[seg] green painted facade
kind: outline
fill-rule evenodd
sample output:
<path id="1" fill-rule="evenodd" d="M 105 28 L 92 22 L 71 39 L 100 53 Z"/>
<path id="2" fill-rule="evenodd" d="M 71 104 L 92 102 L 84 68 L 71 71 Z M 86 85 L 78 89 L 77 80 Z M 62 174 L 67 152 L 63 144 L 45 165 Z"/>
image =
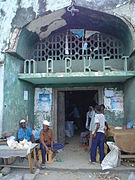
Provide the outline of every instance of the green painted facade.
<path id="1" fill-rule="evenodd" d="M 108 85 L 104 85 L 104 99 L 105 97 L 105 89 L 106 89 L 110 90 L 109 89 L 113 90 L 114 94 L 115 92 L 118 93 L 119 93 L 123 95 L 122 109 L 123 109 L 122 111 L 118 110 L 112 110 L 112 108 L 111 109 L 107 109 L 106 107 L 105 112 L 105 116 L 109 125 L 118 126 L 124 126 L 126 123 L 126 119 L 124 115 L 125 113 L 125 107 L 124 100 L 125 102 L 124 86 L 125 83 L 109 83 Z M 112 102 L 111 101 L 111 105 L 112 107 Z M 113 98 L 109 98 L 110 100 Z"/>
<path id="2" fill-rule="evenodd" d="M 124 101 L 125 105 L 125 118 L 128 123 L 129 120 L 133 120 L 135 124 L 135 78 L 133 78 L 129 80 L 125 83 L 124 89 L 125 103 Z"/>
<path id="3" fill-rule="evenodd" d="M 8 54 L 7 53 L 5 62 L 4 81 L 4 101 L 3 120 L 3 131 L 12 131 L 16 132 L 16 131 L 19 127 L 19 121 L 24 118 L 27 119 L 30 125 L 33 125 L 33 120 L 34 108 L 33 110 L 34 104 L 34 86 L 30 83 L 25 82 L 20 80 L 18 80 L 18 73 L 22 70 L 24 61 L 15 57 Z M 28 91 L 28 100 L 25 101 L 24 98 L 24 91 Z"/>
<path id="4" fill-rule="evenodd" d="M 35 42 L 39 41 L 39 39 L 37 35 L 35 34 L 37 33 L 33 33 L 29 31 L 25 28 L 23 28 L 20 34 L 17 46 L 16 53 L 20 56 L 25 59 L 30 58 L 31 58 L 31 53 L 33 50 L 33 46 L 35 43 Z"/>
<path id="5" fill-rule="evenodd" d="M 10 131 L 8 130 L 16 131 L 19 126 L 19 121 L 23 118 L 28 119 L 29 124 L 34 127 L 34 119 L 36 125 L 39 126 L 38 122 L 38 113 L 34 115 L 34 108 L 35 88 L 52 88 L 51 94 L 55 88 L 74 87 L 91 87 L 101 86 L 105 88 L 115 88 L 118 90 L 122 90 L 124 94 L 124 112 L 115 113 L 108 110 L 104 111 L 109 124 L 118 126 L 125 125 L 128 120 L 135 120 L 135 113 L 134 109 L 135 105 L 134 91 L 135 87 L 135 68 L 133 67 L 135 63 L 130 59 L 127 61 L 122 60 L 118 61 L 107 61 L 106 64 L 98 59 L 92 63 L 93 69 L 98 71 L 96 72 L 84 72 L 84 62 L 79 60 L 78 65 L 76 59 L 72 63 L 72 72 L 66 73 L 65 70 L 65 61 L 54 61 L 54 72 L 47 73 L 47 66 L 46 62 L 38 61 L 37 66 L 36 73 L 24 73 L 24 60 L 32 58 L 32 53 L 34 49 L 34 45 L 39 42 L 40 31 L 38 35 L 34 31 L 34 27 L 29 31 L 25 25 L 20 34 L 16 50 L 11 54 L 5 54 L 4 75 L 4 98 L 3 121 L 3 131 Z M 77 27 L 81 28 L 90 29 L 94 31 L 101 31 L 102 33 L 109 34 L 119 39 L 123 42 L 124 46 L 124 55 L 130 55 L 133 49 L 134 43 L 132 35 L 130 30 L 126 23 L 119 18 L 115 16 L 109 15 L 109 14 L 91 10 L 86 8 L 77 7 L 80 12 L 78 18 L 72 17 L 70 13 L 63 14 L 63 18 L 67 24 L 63 27 L 57 30 L 61 32 L 71 28 L 75 28 Z M 105 65 L 110 66 L 115 69 L 115 71 L 105 71 Z M 28 91 L 28 100 L 24 100 L 24 91 Z M 53 108 L 53 100 L 52 98 L 51 107 L 51 111 Z M 42 23 L 39 22 L 39 26 L 41 25 L 42 30 Z M 86 62 L 88 65 L 88 58 Z M 119 71 L 116 71 L 117 67 Z M 123 113 L 125 115 L 123 118 Z M 42 119 L 40 117 L 40 122 Z M 57 34 L 57 31 L 54 32 Z M 49 113 L 52 115 L 52 112 Z"/>

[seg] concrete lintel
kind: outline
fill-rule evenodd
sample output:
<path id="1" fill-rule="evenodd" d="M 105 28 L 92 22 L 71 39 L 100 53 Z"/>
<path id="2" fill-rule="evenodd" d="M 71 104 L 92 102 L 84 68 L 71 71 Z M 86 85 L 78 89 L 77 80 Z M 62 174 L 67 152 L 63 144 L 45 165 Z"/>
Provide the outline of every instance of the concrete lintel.
<path id="1" fill-rule="evenodd" d="M 79 72 L 81 73 L 49 73 L 51 74 L 44 73 L 26 74 L 18 74 L 18 78 L 22 80 L 24 80 L 33 84 L 51 84 L 49 85 L 58 84 L 66 84 L 83 83 L 95 83 L 112 82 L 125 82 L 126 80 L 135 76 L 135 72 L 126 72 L 128 73 L 122 72 L 104 72 L 106 73 L 100 72 L 83 73 Z"/>

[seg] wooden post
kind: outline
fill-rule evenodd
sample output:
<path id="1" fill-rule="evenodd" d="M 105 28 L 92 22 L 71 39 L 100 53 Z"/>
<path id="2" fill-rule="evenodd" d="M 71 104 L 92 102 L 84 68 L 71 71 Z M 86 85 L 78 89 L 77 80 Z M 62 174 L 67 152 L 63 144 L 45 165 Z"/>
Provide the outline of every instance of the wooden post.
<path id="1" fill-rule="evenodd" d="M 36 158 L 36 152 L 35 147 L 33 151 L 34 159 L 34 167 L 36 168 L 37 159 Z"/>
<path id="2" fill-rule="evenodd" d="M 30 173 L 34 172 L 32 170 L 32 162 L 31 155 L 31 151 L 28 155 L 28 159 L 29 163 Z"/>
<path id="3" fill-rule="evenodd" d="M 7 165 L 8 159 L 7 158 L 3 158 L 4 162 L 4 165 Z"/>

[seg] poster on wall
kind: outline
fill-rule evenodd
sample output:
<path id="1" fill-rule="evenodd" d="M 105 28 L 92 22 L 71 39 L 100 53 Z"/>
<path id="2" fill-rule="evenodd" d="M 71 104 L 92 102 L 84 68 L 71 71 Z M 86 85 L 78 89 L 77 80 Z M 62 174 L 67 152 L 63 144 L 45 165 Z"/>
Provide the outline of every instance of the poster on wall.
<path id="1" fill-rule="evenodd" d="M 112 102 L 112 110 L 123 111 L 123 96 L 120 92 L 120 94 L 117 94 L 114 98 L 113 96 L 111 100 Z"/>
<path id="2" fill-rule="evenodd" d="M 111 108 L 111 99 L 106 97 L 104 97 L 104 104 L 107 110 L 110 110 Z"/>
<path id="3" fill-rule="evenodd" d="M 106 88 L 105 93 L 105 97 L 110 97 L 114 96 L 114 92 L 111 88 L 111 90 L 107 90 Z"/>
<path id="4" fill-rule="evenodd" d="M 123 91 L 118 91 L 115 89 L 105 89 L 104 98 L 104 102 L 106 109 L 110 110 L 111 111 L 123 111 Z"/>
<path id="5" fill-rule="evenodd" d="M 24 100 L 27 101 L 28 99 L 28 91 L 24 91 Z"/>
<path id="6" fill-rule="evenodd" d="M 50 94 L 39 94 L 39 111 L 43 111 L 48 112 L 50 108 Z"/>

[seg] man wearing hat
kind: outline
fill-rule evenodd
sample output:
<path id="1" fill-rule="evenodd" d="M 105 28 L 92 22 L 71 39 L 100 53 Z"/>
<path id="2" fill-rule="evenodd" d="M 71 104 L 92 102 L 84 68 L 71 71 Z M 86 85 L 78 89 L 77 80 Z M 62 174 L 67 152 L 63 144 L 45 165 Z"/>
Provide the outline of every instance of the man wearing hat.
<path id="1" fill-rule="evenodd" d="M 104 157 L 104 142 L 105 138 L 104 133 L 104 127 L 106 126 L 108 131 L 109 128 L 104 115 L 101 111 L 101 106 L 97 105 L 95 108 L 95 112 L 94 125 L 95 127 L 92 132 L 93 137 L 92 138 L 91 153 L 91 162 L 95 162 L 94 163 L 96 162 L 96 156 L 97 148 L 99 145 L 100 161 L 101 164 Z"/>
<path id="2" fill-rule="evenodd" d="M 44 120 L 43 123 L 43 128 L 40 133 L 40 140 L 42 155 L 42 166 L 46 167 L 45 166 L 45 158 L 46 152 L 49 152 L 49 149 L 50 147 L 52 152 L 53 150 L 53 143 L 54 141 L 52 129 L 49 128 L 50 123 L 46 120 Z"/>
<path id="3" fill-rule="evenodd" d="M 21 141 L 25 139 L 28 141 L 30 141 L 34 142 L 34 137 L 32 133 L 32 129 L 27 125 L 26 124 L 26 120 L 22 119 L 21 121 L 20 119 L 20 127 L 18 133 L 18 140 Z"/>

